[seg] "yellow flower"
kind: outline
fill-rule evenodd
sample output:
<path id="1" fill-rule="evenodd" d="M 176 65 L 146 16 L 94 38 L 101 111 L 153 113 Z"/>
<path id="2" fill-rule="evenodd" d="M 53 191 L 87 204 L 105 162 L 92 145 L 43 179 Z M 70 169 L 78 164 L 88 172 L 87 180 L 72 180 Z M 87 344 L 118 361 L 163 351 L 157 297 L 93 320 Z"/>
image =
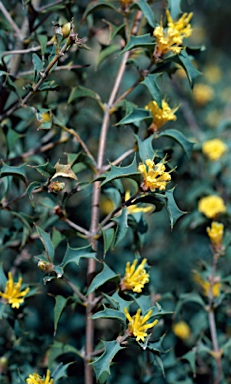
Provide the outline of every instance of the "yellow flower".
<path id="1" fill-rule="evenodd" d="M 155 164 L 153 160 L 149 159 L 145 160 L 146 165 L 143 163 L 138 166 L 138 170 L 142 175 L 144 179 L 140 187 L 144 190 L 142 191 L 147 191 L 151 190 L 153 193 L 157 188 L 161 191 L 165 190 L 167 184 L 171 179 L 170 173 L 165 171 L 166 168 L 164 159 L 163 159 L 157 164 Z"/>
<path id="2" fill-rule="evenodd" d="M 168 104 L 166 100 L 162 100 L 162 105 L 161 103 L 162 108 L 159 107 L 156 101 L 153 101 L 149 102 L 149 104 L 145 106 L 145 109 L 151 111 L 153 118 L 153 126 L 154 124 L 153 130 L 157 130 L 159 129 L 165 124 L 169 121 L 175 121 L 176 119 L 175 113 L 178 108 L 171 109 Z"/>
<path id="3" fill-rule="evenodd" d="M 166 10 L 167 20 L 168 22 L 165 30 L 161 24 L 154 29 L 153 34 L 156 38 L 156 45 L 154 55 L 156 58 L 160 58 L 165 54 L 171 51 L 175 54 L 179 54 L 183 48 L 182 46 L 184 38 L 188 38 L 192 33 L 192 29 L 189 23 L 193 15 L 192 13 L 188 14 L 184 13 L 179 20 L 174 22 L 171 17 L 169 10 Z"/>
<path id="4" fill-rule="evenodd" d="M 215 218 L 218 214 L 227 212 L 226 211 L 226 207 L 222 198 L 218 196 L 214 195 L 209 195 L 199 200 L 198 209 L 201 213 L 202 213 L 208 218 Z"/>
<path id="5" fill-rule="evenodd" d="M 213 99 L 214 93 L 213 89 L 209 86 L 205 84 L 198 83 L 194 85 L 192 96 L 193 94 L 193 99 L 194 99 L 197 105 L 201 107 L 205 105 L 210 101 Z"/>
<path id="6" fill-rule="evenodd" d="M 221 245 L 222 243 L 223 238 L 224 226 L 222 223 L 220 223 L 213 221 L 211 225 L 211 228 L 207 227 L 207 232 L 209 237 L 212 244 L 212 245 L 216 247 Z"/>
<path id="7" fill-rule="evenodd" d="M 144 207 L 140 206 L 140 208 L 137 204 L 133 204 L 128 206 L 127 207 L 128 214 L 134 214 L 139 212 L 143 212 L 144 213 L 152 211 L 154 209 L 153 205 L 147 205 Z M 125 193 L 125 202 L 130 199 L 130 192 L 128 189 Z"/>
<path id="8" fill-rule="evenodd" d="M 147 337 L 149 333 L 145 332 L 146 330 L 154 327 L 158 322 L 158 320 L 154 320 L 153 322 L 149 324 L 145 324 L 149 319 L 151 317 L 152 311 L 151 309 L 145 316 L 141 316 L 141 309 L 138 309 L 137 313 L 133 316 L 131 317 L 126 308 L 124 308 L 124 311 L 127 318 L 129 322 L 128 326 L 128 330 L 131 336 L 132 336 L 136 337 L 136 341 L 142 340 L 144 342 L 145 337 Z"/>
<path id="9" fill-rule="evenodd" d="M 142 290 L 145 284 L 149 282 L 149 275 L 144 268 L 145 262 L 146 264 L 147 259 L 143 259 L 142 263 L 136 268 L 136 266 L 138 261 L 136 258 L 131 266 L 129 261 L 126 264 L 125 275 L 121 282 L 121 289 L 124 290 L 131 290 L 138 293 L 142 292 Z"/>
<path id="10" fill-rule="evenodd" d="M 203 279 L 201 277 L 197 272 L 194 272 L 194 280 L 203 290 L 203 294 L 208 297 L 209 297 L 211 284 L 210 282 Z M 214 298 L 219 297 L 220 293 L 221 285 L 219 276 L 214 279 L 215 281 L 212 288 L 212 294 Z"/>
<path id="11" fill-rule="evenodd" d="M 218 139 L 211 139 L 213 140 L 209 140 L 203 143 L 202 150 L 203 154 L 210 160 L 215 161 L 221 158 L 226 151 L 227 151 L 227 147 L 225 143 L 222 140 Z"/>
<path id="12" fill-rule="evenodd" d="M 45 379 L 41 378 L 41 376 L 36 373 L 35 373 L 31 375 L 26 379 L 26 383 L 29 384 L 53 384 L 54 380 L 52 379 L 50 379 L 50 372 L 48 369 L 47 372 Z"/>
<path id="13" fill-rule="evenodd" d="M 176 322 L 178 323 L 173 324 L 172 328 L 175 335 L 180 338 L 180 339 L 185 340 L 189 339 L 191 336 L 191 332 L 190 328 L 187 323 L 183 321 Z"/>
<path id="14" fill-rule="evenodd" d="M 20 304 L 24 303 L 24 298 L 22 297 L 26 296 L 29 291 L 29 287 L 25 289 L 26 290 L 20 292 L 22 283 L 22 278 L 19 278 L 18 282 L 14 283 L 13 279 L 12 274 L 10 271 L 8 274 L 8 280 L 6 283 L 5 291 L 4 293 L 0 292 L 0 296 L 4 299 L 10 304 L 12 308 L 19 308 Z"/>

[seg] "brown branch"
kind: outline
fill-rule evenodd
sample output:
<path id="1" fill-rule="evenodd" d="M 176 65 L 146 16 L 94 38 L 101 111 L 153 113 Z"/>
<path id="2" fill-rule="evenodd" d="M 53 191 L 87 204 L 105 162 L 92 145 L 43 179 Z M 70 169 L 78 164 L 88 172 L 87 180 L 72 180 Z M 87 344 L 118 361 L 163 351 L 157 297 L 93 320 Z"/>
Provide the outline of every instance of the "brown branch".
<path id="1" fill-rule="evenodd" d="M 120 164 L 121 162 L 133 153 L 135 152 L 135 149 L 130 149 L 128 150 L 115 160 L 109 164 L 103 167 L 103 172 L 105 172 L 109 170 L 110 170 L 111 166 L 111 164 L 114 165 Z"/>
<path id="2" fill-rule="evenodd" d="M 62 280 L 72 289 L 74 293 L 76 293 L 77 296 L 85 303 L 87 302 L 87 298 L 79 291 L 73 283 L 69 281 L 66 277 L 62 276 Z"/>
<path id="3" fill-rule="evenodd" d="M 21 31 L 17 25 L 14 21 L 11 16 L 7 10 L 4 6 L 1 0 L 0 3 L 0 12 L 1 10 L 4 16 L 7 20 L 11 26 L 12 28 L 15 32 L 18 38 L 18 39 L 23 41 L 23 36 L 21 35 Z"/>

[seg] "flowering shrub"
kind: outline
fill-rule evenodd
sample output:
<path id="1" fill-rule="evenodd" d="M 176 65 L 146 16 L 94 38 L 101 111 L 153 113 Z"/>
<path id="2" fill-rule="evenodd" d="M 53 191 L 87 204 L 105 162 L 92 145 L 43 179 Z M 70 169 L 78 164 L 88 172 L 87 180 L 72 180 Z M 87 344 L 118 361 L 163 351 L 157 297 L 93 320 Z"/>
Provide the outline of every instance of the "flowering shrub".
<path id="1" fill-rule="evenodd" d="M 1 66 L 0 131 L 1 149 L 0 186 L 0 382 L 4 384 L 112 383 L 228 383 L 230 374 L 230 301 L 231 269 L 229 265 L 230 249 L 230 204 L 229 117 L 230 91 L 227 85 L 229 74 L 225 69 L 229 44 L 224 29 L 219 35 L 219 43 L 225 47 L 225 56 L 220 51 L 218 61 L 213 44 L 217 37 L 218 27 L 210 21 L 213 16 L 223 27 L 228 7 L 224 4 L 218 13 L 216 2 L 203 2 L 197 5 L 178 0 L 159 2 L 140 0 L 48 1 L 19 1 L 0 1 Z M 204 31 L 200 20 L 207 20 Z"/>

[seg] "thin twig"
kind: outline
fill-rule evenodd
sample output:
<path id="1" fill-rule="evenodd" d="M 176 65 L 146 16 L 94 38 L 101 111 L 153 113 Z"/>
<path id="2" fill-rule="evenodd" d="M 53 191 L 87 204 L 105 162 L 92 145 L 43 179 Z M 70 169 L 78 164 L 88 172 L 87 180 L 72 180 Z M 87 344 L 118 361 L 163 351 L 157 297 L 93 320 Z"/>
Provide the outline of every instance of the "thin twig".
<path id="1" fill-rule="evenodd" d="M 11 26 L 14 31 L 15 31 L 18 38 L 19 39 L 23 41 L 23 38 L 21 34 L 21 31 L 17 25 L 14 21 L 11 16 L 7 10 L 4 6 L 1 0 L 0 3 L 0 9 L 7 20 Z"/>
<path id="2" fill-rule="evenodd" d="M 74 223 L 70 220 L 67 218 L 63 218 L 63 221 L 67 223 L 69 226 L 73 228 L 77 231 L 81 233 L 82 233 L 88 237 L 89 237 L 90 234 L 89 231 L 86 230 L 78 225 Z"/>
<path id="3" fill-rule="evenodd" d="M 103 167 L 103 172 L 105 172 L 109 170 L 110 170 L 111 166 L 111 164 L 114 165 L 120 164 L 122 161 L 135 152 L 135 149 L 130 149 L 128 150 L 115 160 L 109 164 Z"/>
<path id="4" fill-rule="evenodd" d="M 75 294 L 76 292 L 76 294 L 84 303 L 87 302 L 87 298 L 79 291 L 73 283 L 69 281 L 66 277 L 62 276 L 62 280 L 72 289 Z"/>

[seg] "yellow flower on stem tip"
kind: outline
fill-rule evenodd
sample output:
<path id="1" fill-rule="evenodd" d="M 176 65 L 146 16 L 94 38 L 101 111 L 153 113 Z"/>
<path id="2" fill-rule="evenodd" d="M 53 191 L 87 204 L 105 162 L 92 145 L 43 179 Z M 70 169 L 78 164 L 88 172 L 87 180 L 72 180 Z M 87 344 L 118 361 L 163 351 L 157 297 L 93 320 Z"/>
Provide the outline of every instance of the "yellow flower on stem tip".
<path id="1" fill-rule="evenodd" d="M 133 204 L 126 207 L 127 209 L 128 214 L 134 214 L 140 212 L 146 213 L 149 212 L 153 211 L 154 207 L 153 205 L 140 206 L 140 208 L 137 204 Z M 125 193 L 125 202 L 130 199 L 130 192 L 128 189 Z"/>
<path id="2" fill-rule="evenodd" d="M 207 227 L 207 229 L 206 229 L 211 242 L 214 247 L 218 247 L 222 245 L 223 236 L 224 230 L 224 225 L 221 223 L 220 223 L 213 221 L 211 225 L 211 228 Z"/>
<path id="3" fill-rule="evenodd" d="M 199 200 L 198 206 L 198 210 L 206 216 L 206 217 L 211 218 L 215 218 L 218 214 L 227 212 L 226 211 L 226 207 L 222 198 L 218 196 L 214 195 L 209 195 Z"/>
<path id="4" fill-rule="evenodd" d="M 166 167 L 165 166 L 165 161 L 163 158 L 159 163 L 155 164 L 153 160 L 149 159 L 148 158 L 145 162 L 145 163 L 141 164 L 138 166 L 138 170 L 142 175 L 144 179 L 141 185 L 141 187 L 145 192 L 150 190 L 153 192 L 157 189 L 161 190 L 159 191 L 164 191 L 166 188 L 167 183 L 171 180 L 171 176 L 169 172 L 165 172 Z"/>
<path id="5" fill-rule="evenodd" d="M 149 104 L 145 106 L 145 109 L 150 111 L 152 115 L 153 119 L 152 130 L 155 131 L 159 130 L 163 125 L 170 121 L 174 121 L 177 119 L 174 113 L 175 113 L 178 108 L 178 107 L 171 109 L 168 104 L 166 100 L 162 100 L 161 107 L 161 109 L 158 105 L 156 101 L 153 101 L 149 102 Z"/>
<path id="6" fill-rule="evenodd" d="M 46 377 L 44 379 L 39 375 L 36 373 L 29 375 L 30 376 L 26 379 L 26 383 L 29 384 L 53 384 L 54 380 L 55 379 L 50 379 L 50 372 L 51 371 L 47 370 Z"/>
<path id="7" fill-rule="evenodd" d="M 20 304 L 24 303 L 24 298 L 28 293 L 30 289 L 29 287 L 27 288 L 23 291 L 21 291 L 22 280 L 21 276 L 16 284 L 13 280 L 12 274 L 10 271 L 8 274 L 8 280 L 6 283 L 5 291 L 4 293 L 0 292 L 0 296 L 11 305 L 12 308 L 19 308 Z"/>
<path id="8" fill-rule="evenodd" d="M 144 287 L 145 284 L 149 282 L 149 275 L 144 268 L 145 262 L 146 264 L 147 259 L 143 259 L 143 260 L 140 265 L 136 268 L 138 261 L 136 258 L 132 264 L 131 266 L 130 261 L 126 263 L 125 275 L 120 284 L 122 290 L 131 290 L 134 292 L 140 293 Z"/>
<path id="9" fill-rule="evenodd" d="M 131 336 L 132 336 L 136 337 L 136 341 L 142 340 L 142 342 L 144 342 L 146 336 L 147 338 L 148 334 L 146 330 L 154 327 L 158 322 L 158 320 L 154 320 L 152 323 L 146 324 L 150 317 L 151 317 L 152 311 L 151 309 L 145 316 L 141 316 L 141 309 L 138 309 L 137 313 L 133 316 L 131 317 L 126 308 L 124 308 L 125 315 L 129 322 L 128 326 L 128 330 Z"/>
<path id="10" fill-rule="evenodd" d="M 188 38 L 192 33 L 192 29 L 190 23 L 189 23 L 194 13 L 184 13 L 178 21 L 173 21 L 169 11 L 170 10 L 166 10 L 167 22 L 167 28 L 163 28 L 163 25 L 159 25 L 154 29 L 153 34 L 156 38 L 156 45 L 154 55 L 157 58 L 161 58 L 165 54 L 171 51 L 175 54 L 179 54 L 183 48 L 182 44 L 184 38 Z"/>
<path id="11" fill-rule="evenodd" d="M 180 321 L 176 323 L 172 326 L 173 331 L 176 336 L 184 341 L 189 339 L 191 336 L 191 332 L 190 328 L 187 323 L 183 321 Z"/>
<path id="12" fill-rule="evenodd" d="M 211 282 L 208 281 L 203 279 L 202 278 L 197 272 L 194 272 L 193 280 L 201 287 L 205 296 L 209 297 L 210 293 Z M 217 275 L 217 277 L 215 277 L 214 282 L 212 288 L 212 294 L 214 298 L 218 297 L 220 296 L 220 292 L 221 286 L 220 279 Z"/>
<path id="13" fill-rule="evenodd" d="M 215 161 L 221 158 L 227 150 L 228 148 L 227 146 L 222 140 L 218 139 L 214 139 L 206 141 L 205 141 L 202 146 L 202 151 L 203 153 L 209 160 L 214 161 Z"/>

